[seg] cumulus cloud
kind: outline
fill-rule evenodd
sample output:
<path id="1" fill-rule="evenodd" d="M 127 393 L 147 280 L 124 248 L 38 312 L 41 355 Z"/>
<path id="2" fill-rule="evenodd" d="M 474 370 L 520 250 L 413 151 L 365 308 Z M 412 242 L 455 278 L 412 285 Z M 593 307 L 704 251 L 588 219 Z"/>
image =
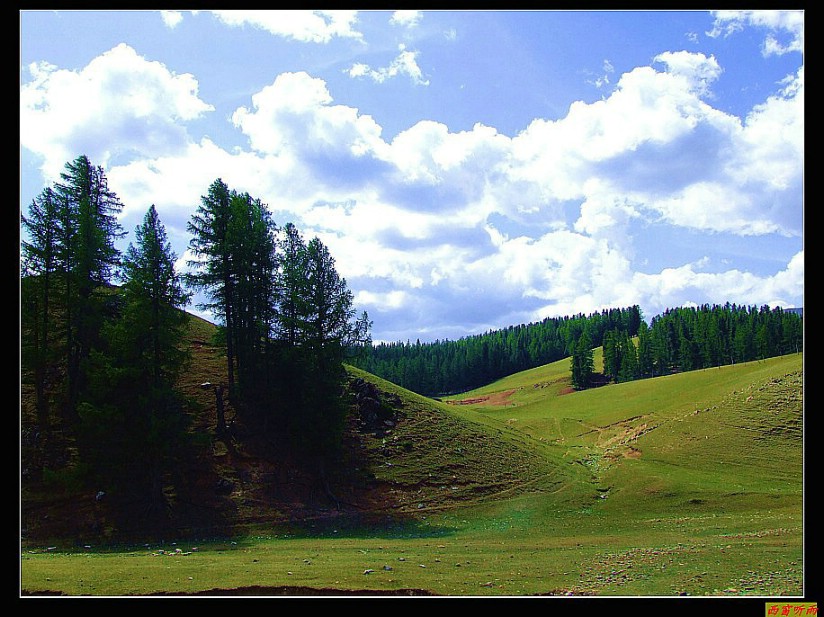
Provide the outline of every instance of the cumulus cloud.
<path id="1" fill-rule="evenodd" d="M 401 44 L 399 48 L 400 53 L 388 66 L 375 69 L 364 63 L 354 63 L 346 72 L 352 78 L 368 77 L 377 83 L 382 83 L 389 79 L 394 78 L 400 75 L 405 75 L 411 78 L 414 84 L 427 86 L 430 82 L 426 79 L 417 63 L 417 57 L 420 52 L 406 50 L 405 45 Z"/>
<path id="2" fill-rule="evenodd" d="M 803 296 L 804 282 L 804 254 L 802 250 L 791 258 L 785 269 L 768 276 L 761 276 L 735 269 L 718 272 L 701 272 L 708 260 L 700 260 L 677 267 L 667 268 L 655 274 L 635 273 L 632 278 L 633 284 L 648 306 L 657 311 L 682 304 L 684 297 L 691 297 L 696 304 L 717 303 L 719 298 L 725 298 L 740 304 L 790 307 L 795 305 L 787 302 L 786 298 L 799 298 Z"/>
<path id="3" fill-rule="evenodd" d="M 760 28 L 768 31 L 762 47 L 762 52 L 765 56 L 774 55 L 782 55 L 793 52 L 803 52 L 804 44 L 804 12 L 799 10 L 782 11 L 778 10 L 726 10 L 713 12 L 715 19 L 712 30 L 706 33 L 710 37 L 728 36 L 741 31 L 747 26 Z M 778 39 L 779 35 L 785 38 L 783 42 Z"/>
<path id="4" fill-rule="evenodd" d="M 718 111 L 703 100 L 721 70 L 714 58 L 680 52 L 657 56 L 661 70 L 643 66 L 621 76 L 613 93 L 601 102 L 573 104 L 565 117 L 555 121 L 537 120 L 512 139 L 481 123 L 468 131 L 452 132 L 445 124 L 422 120 L 386 142 L 375 119 L 347 106 L 337 105 L 325 82 L 304 73 L 286 73 L 252 97 L 252 106 L 237 109 L 232 120 L 249 138 L 252 149 L 243 165 L 247 177 L 256 168 L 272 206 L 285 201 L 308 234 L 318 234 L 331 248 L 345 277 L 364 291 L 359 296 L 368 311 L 388 311 L 384 318 L 423 319 L 421 311 L 443 311 L 442 320 L 448 320 L 447 298 L 455 314 L 475 328 L 504 327 L 506 319 L 534 319 L 635 303 L 641 298 L 661 309 L 686 295 L 711 301 L 718 294 L 756 301 L 769 289 L 773 298 L 800 292 L 799 263 L 770 278 L 734 271 L 702 272 L 702 262 L 665 268 L 657 273 L 639 273 L 633 262 L 631 223 L 646 217 L 680 227 L 743 235 L 797 232 L 775 203 L 780 198 L 796 213 L 799 195 L 793 192 L 801 166 L 803 126 L 803 70 L 743 120 Z M 513 220 L 541 221 L 523 234 L 510 235 L 489 217 L 494 214 Z M 365 171 L 338 183 L 328 170 L 342 166 Z M 574 214 L 569 227 L 563 223 L 564 212 Z"/>
<path id="5" fill-rule="evenodd" d="M 27 68 L 31 79 L 21 86 L 21 145 L 43 158 L 43 175 L 54 179 L 67 161 L 75 158 L 79 152 L 86 154 L 98 164 L 106 165 L 114 156 L 156 156 L 183 151 L 190 141 L 184 123 L 214 109 L 198 97 L 198 82 L 191 74 L 176 74 L 159 62 L 146 60 L 127 45 L 121 44 L 91 61 L 80 71 L 65 70 L 44 62 L 31 64 Z"/>
<path id="6" fill-rule="evenodd" d="M 804 154 L 804 71 L 803 67 L 796 74 L 787 77 L 781 90 L 754 108 L 745 118 L 735 150 L 736 156 L 731 165 L 731 172 L 741 184 L 757 182 L 772 190 L 783 190 L 796 185 L 800 185 Z"/>
<path id="7" fill-rule="evenodd" d="M 405 27 L 412 28 L 418 25 L 423 16 L 421 11 L 413 10 L 399 10 L 392 13 L 390 20 L 391 24 Z"/>
<path id="8" fill-rule="evenodd" d="M 681 51 L 679 52 L 665 52 L 655 57 L 654 62 L 660 62 L 666 65 L 668 74 L 682 77 L 690 83 L 690 89 L 700 95 L 707 95 L 710 91 L 710 84 L 717 80 L 722 71 L 714 56 L 707 57 L 703 54 Z"/>
<path id="9" fill-rule="evenodd" d="M 302 72 L 281 74 L 269 86 L 252 96 L 252 106 L 238 108 L 232 116 L 232 122 L 248 137 L 252 149 L 264 155 L 274 155 L 297 166 L 303 165 L 328 187 L 337 183 L 358 184 L 379 172 L 381 153 L 386 150 L 386 144 L 381 138 L 381 128 L 370 115 L 360 114 L 356 108 L 332 104 L 332 98 L 324 81 Z"/>
<path id="10" fill-rule="evenodd" d="M 592 104 L 574 103 L 565 117 L 556 121 L 536 120 L 513 140 L 511 176 L 543 186 L 551 200 L 576 199 L 583 205 L 577 229 L 591 231 L 628 218 L 624 214 L 610 219 L 609 209 L 653 212 L 675 225 L 711 231 L 727 231 L 740 234 L 799 233 L 798 221 L 788 221 L 775 206 L 779 193 L 794 213 L 798 210 L 803 162 L 803 69 L 771 97 L 742 120 L 713 108 L 703 98 L 720 72 L 716 59 L 680 51 L 659 55 L 655 60 L 666 67 L 662 72 L 643 66 L 622 75 L 610 97 Z M 609 193 L 615 206 L 607 207 L 597 194 Z"/>
<path id="11" fill-rule="evenodd" d="M 803 68 L 742 119 L 711 106 L 711 91 L 722 70 L 714 57 L 680 51 L 659 54 L 651 65 L 621 74 L 611 95 L 595 103 L 574 102 L 565 116 L 556 120 L 536 119 L 512 138 L 480 122 L 469 130 L 453 131 L 441 122 L 421 120 L 386 141 L 378 120 L 353 107 L 337 103 L 326 81 L 303 72 L 281 73 L 231 114 L 232 125 L 248 138 L 248 147 L 227 151 L 207 138 L 192 140 L 186 132 L 186 122 L 212 109 L 197 97 L 197 82 L 120 46 L 75 72 L 40 63 L 29 68 L 33 77 L 20 91 L 24 146 L 42 155 L 58 170 L 79 151 L 108 167 L 108 178 L 135 218 L 154 202 L 172 236 L 186 243 L 186 221 L 214 178 L 261 198 L 282 222 L 294 221 L 307 237 L 318 235 L 329 247 L 361 306 L 379 316 L 386 339 L 430 325 L 459 335 L 530 320 L 639 303 L 651 310 L 680 304 L 685 296 L 701 301 L 769 302 L 798 296 L 803 291 L 803 252 L 775 275 L 761 276 L 733 269 L 712 271 L 711 261 L 667 264 L 654 272 L 641 272 L 634 255 L 632 227 L 643 219 L 692 230 L 741 235 L 800 233 L 799 209 L 803 155 Z M 142 152 L 142 157 L 124 161 L 116 158 L 123 144 Z M 65 104 L 82 96 L 92 109 Z"/>
<path id="12" fill-rule="evenodd" d="M 220 10 L 212 12 L 219 20 L 229 26 L 238 27 L 247 25 L 261 29 L 275 35 L 303 42 L 327 43 L 336 37 L 362 40 L 362 33 L 354 28 L 357 21 L 357 11 L 345 10 Z"/>

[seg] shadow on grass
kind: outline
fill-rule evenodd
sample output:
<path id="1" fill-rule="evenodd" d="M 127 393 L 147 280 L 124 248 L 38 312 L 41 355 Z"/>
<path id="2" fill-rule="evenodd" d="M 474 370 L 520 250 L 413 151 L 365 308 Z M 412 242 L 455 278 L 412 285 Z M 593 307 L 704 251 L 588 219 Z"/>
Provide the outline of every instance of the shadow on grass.
<path id="1" fill-rule="evenodd" d="M 344 538 L 419 539 L 446 537 L 454 534 L 457 530 L 449 526 L 429 524 L 426 520 L 419 520 L 408 517 L 383 515 L 370 515 L 354 514 L 327 519 L 300 521 L 295 521 L 278 526 L 273 532 L 277 537 L 304 538 Z"/>

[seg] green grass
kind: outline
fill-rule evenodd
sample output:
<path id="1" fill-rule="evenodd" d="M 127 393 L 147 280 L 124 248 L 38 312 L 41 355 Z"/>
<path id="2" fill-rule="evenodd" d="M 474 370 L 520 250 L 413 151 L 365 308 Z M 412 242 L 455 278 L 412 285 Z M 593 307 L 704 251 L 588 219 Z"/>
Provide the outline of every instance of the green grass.
<path id="1" fill-rule="evenodd" d="M 527 371 L 440 404 L 359 372 L 402 397 L 407 418 L 388 439 L 376 438 L 366 445 L 376 478 L 398 488 L 399 510 L 407 513 L 407 523 L 384 527 L 327 527 L 182 544 L 126 547 L 57 548 L 29 547 L 21 553 L 21 587 L 29 591 L 56 590 L 69 595 L 116 595 L 198 591 L 254 586 L 373 591 L 416 589 L 451 596 L 578 594 L 637 596 L 714 595 L 799 596 L 803 594 L 802 356 L 797 355 L 568 393 L 568 360 Z M 501 403 L 449 404 L 513 390 Z"/>

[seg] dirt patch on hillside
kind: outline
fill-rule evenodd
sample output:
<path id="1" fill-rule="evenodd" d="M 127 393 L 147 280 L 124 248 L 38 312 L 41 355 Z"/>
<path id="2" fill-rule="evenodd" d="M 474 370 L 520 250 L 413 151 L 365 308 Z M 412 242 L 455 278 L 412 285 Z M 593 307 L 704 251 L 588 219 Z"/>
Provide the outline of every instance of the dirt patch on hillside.
<path id="1" fill-rule="evenodd" d="M 473 405 L 496 406 L 504 406 L 508 404 L 511 397 L 517 390 L 512 389 L 483 396 L 464 399 L 447 401 L 448 404 L 457 405 Z"/>

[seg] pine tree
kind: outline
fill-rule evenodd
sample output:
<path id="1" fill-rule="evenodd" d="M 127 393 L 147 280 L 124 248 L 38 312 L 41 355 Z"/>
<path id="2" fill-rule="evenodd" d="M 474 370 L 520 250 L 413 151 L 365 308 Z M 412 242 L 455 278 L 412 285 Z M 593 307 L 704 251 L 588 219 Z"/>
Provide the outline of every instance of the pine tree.
<path id="1" fill-rule="evenodd" d="M 638 378 L 638 370 L 637 351 L 633 342 L 628 333 L 625 331 L 621 333 L 619 341 L 620 351 L 620 365 L 617 382 L 625 382 L 634 380 Z"/>
<path id="2" fill-rule="evenodd" d="M 238 381 L 242 384 L 244 396 L 251 397 L 243 403 L 248 408 L 256 394 L 258 380 L 265 374 L 265 357 L 266 343 L 273 329 L 277 310 L 276 280 L 275 227 L 268 210 L 258 199 L 254 199 L 247 193 L 232 193 L 230 199 L 230 215 L 227 235 L 234 283 L 233 334 L 233 347 L 237 359 Z"/>
<path id="3" fill-rule="evenodd" d="M 282 229 L 278 239 L 279 272 L 277 285 L 279 302 L 279 313 L 276 328 L 276 336 L 284 341 L 289 346 L 294 348 L 303 337 L 305 325 L 308 320 L 310 309 L 310 298 L 308 273 L 309 269 L 307 247 L 300 233 L 294 224 L 288 222 Z"/>
<path id="4" fill-rule="evenodd" d="M 175 270 L 175 256 L 154 205 L 152 205 L 145 216 L 142 225 L 135 229 L 136 244 L 130 244 L 123 261 L 124 282 L 123 289 L 125 303 L 124 323 L 143 334 L 133 350 L 144 354 L 143 363 L 152 370 L 152 383 L 158 385 L 162 383 L 174 384 L 182 367 L 186 354 L 179 349 L 188 316 L 182 309 L 188 304 L 191 294 L 183 290 L 182 278 Z"/>
<path id="5" fill-rule="evenodd" d="M 165 514 L 164 479 L 170 471 L 183 440 L 185 421 L 182 398 L 175 390 L 176 382 L 189 357 L 182 343 L 188 316 L 183 310 L 189 299 L 174 268 L 175 256 L 153 205 L 135 232 L 136 243 L 129 246 L 123 261 L 123 304 L 120 318 L 106 327 L 107 347 L 92 354 L 90 361 L 94 367 L 88 390 L 81 405 L 82 430 L 81 451 L 99 477 L 117 497 L 126 500 L 136 500 L 144 506 L 143 514 L 154 518 Z"/>
<path id="6" fill-rule="evenodd" d="M 216 180 L 202 199 L 202 204 L 189 223 L 189 229 L 193 236 L 189 244 L 197 259 L 189 263 L 196 269 L 188 278 L 189 284 L 206 292 L 210 301 L 202 304 L 202 308 L 212 311 L 222 323 L 226 348 L 229 395 L 238 413 L 253 423 L 266 421 L 275 398 L 272 383 L 273 363 L 288 364 L 289 358 L 275 358 L 276 352 L 270 340 L 278 328 L 277 320 L 281 290 L 278 284 L 278 258 L 275 239 L 276 229 L 266 206 L 248 194 L 232 190 L 220 180 Z"/>
<path id="7" fill-rule="evenodd" d="M 109 298 L 104 291 L 116 273 L 121 255 L 115 246 L 116 240 L 124 235 L 117 218 L 123 206 L 116 194 L 108 188 L 108 182 L 102 167 L 94 166 L 84 154 L 66 165 L 66 169 L 61 175 L 62 182 L 56 184 L 54 190 L 58 203 L 58 253 L 63 281 L 66 343 L 66 394 L 64 404 L 64 419 L 71 425 L 76 419 L 77 403 L 85 385 L 86 372 L 82 365 L 100 343 L 99 335 L 103 324 L 106 303 Z"/>
<path id="8" fill-rule="evenodd" d="M 605 333 L 603 340 L 603 358 L 604 374 L 607 379 L 612 380 L 617 380 L 620 366 L 620 359 L 617 338 L 617 330 L 611 330 Z"/>
<path id="9" fill-rule="evenodd" d="M 228 187 L 221 179 L 217 179 L 210 185 L 207 195 L 201 196 L 201 204 L 191 218 L 188 227 L 191 237 L 189 247 L 196 258 L 188 263 L 195 270 L 186 277 L 187 284 L 194 289 L 204 290 L 209 301 L 200 303 L 199 308 L 212 312 L 223 325 L 227 350 L 227 377 L 231 395 L 235 379 L 235 353 L 234 346 L 235 338 L 235 278 L 233 274 L 229 231 L 231 212 L 231 193 Z"/>
<path id="10" fill-rule="evenodd" d="M 580 390 L 589 387 L 594 373 L 594 363 L 591 339 L 588 330 L 584 329 L 574 347 L 571 359 L 572 384 L 575 389 Z"/>
<path id="11" fill-rule="evenodd" d="M 100 334 L 112 297 L 106 290 L 116 273 L 120 256 L 114 242 L 123 234 L 116 217 L 123 207 L 116 194 L 110 190 L 102 168 L 93 166 L 85 155 L 66 164 L 60 182 L 44 190 L 30 205 L 28 215 L 22 219 L 22 273 L 23 342 L 27 365 L 33 369 L 39 426 L 47 433 L 53 421 L 51 414 L 52 402 L 56 402 L 61 412 L 62 428 L 71 434 L 77 419 L 77 404 L 85 386 L 87 373 L 84 364 L 101 342 Z"/>
<path id="12" fill-rule="evenodd" d="M 353 296 L 345 281 L 337 272 L 334 259 L 325 245 L 316 237 L 306 245 L 306 296 L 300 304 L 309 309 L 298 326 L 300 350 L 306 377 L 310 380 L 303 392 L 302 411 L 299 417 L 294 418 L 300 425 L 299 433 L 312 446 L 323 452 L 333 452 L 339 443 L 344 417 L 340 394 L 344 376 L 342 364 L 348 347 L 368 342 L 369 321 L 365 312 L 358 319 L 353 305 Z"/>
<path id="13" fill-rule="evenodd" d="M 653 376 L 653 355 L 650 331 L 645 322 L 641 322 L 638 329 L 638 346 L 637 350 L 638 370 L 639 377 L 645 378 Z"/>
<path id="14" fill-rule="evenodd" d="M 50 431 L 50 419 L 51 373 L 56 356 L 55 343 L 52 339 L 57 313 L 52 302 L 57 271 L 58 238 L 56 233 L 58 222 L 58 207 L 57 198 L 52 188 L 46 188 L 30 205 L 27 216 L 22 217 L 22 228 L 27 237 L 22 240 L 21 263 L 22 270 L 21 297 L 21 351 L 24 355 L 24 365 L 32 367 L 39 432 L 45 440 Z"/>

